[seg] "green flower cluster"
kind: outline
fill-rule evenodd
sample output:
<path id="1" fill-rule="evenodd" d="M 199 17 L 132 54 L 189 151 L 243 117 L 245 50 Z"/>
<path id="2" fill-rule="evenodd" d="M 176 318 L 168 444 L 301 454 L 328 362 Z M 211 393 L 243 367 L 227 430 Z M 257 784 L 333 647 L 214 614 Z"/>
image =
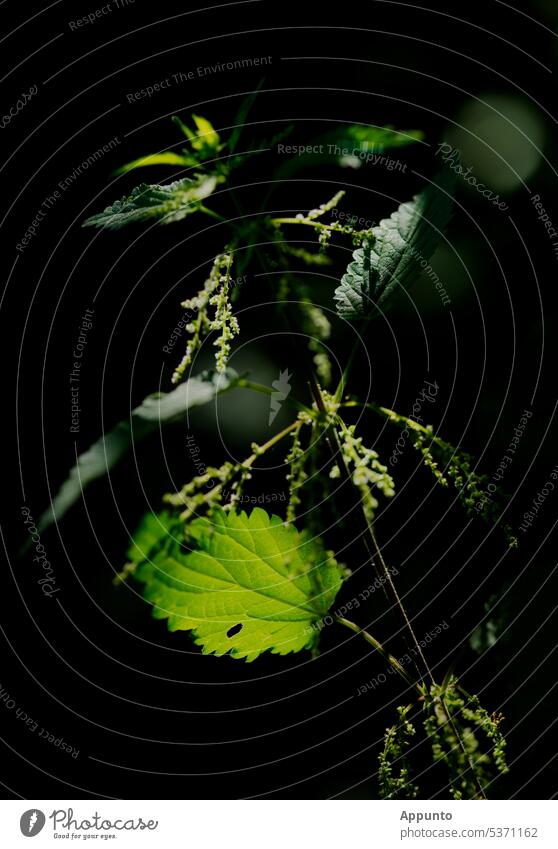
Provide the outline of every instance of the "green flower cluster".
<path id="1" fill-rule="evenodd" d="M 424 728 L 431 741 L 433 756 L 436 761 L 442 761 L 448 766 L 450 781 L 450 792 L 455 799 L 464 799 L 484 798 L 484 792 L 497 773 L 506 773 L 508 769 L 505 758 L 505 740 L 499 727 L 503 718 L 501 714 L 490 716 L 480 704 L 478 697 L 469 695 L 459 684 L 453 675 L 445 685 L 433 685 L 425 693 L 424 709 L 427 715 L 424 721 Z M 478 734 L 483 734 L 487 745 L 483 746 Z"/>
<path id="2" fill-rule="evenodd" d="M 423 703 L 423 727 L 431 744 L 434 761 L 443 762 L 448 770 L 451 796 L 456 800 L 485 798 L 485 791 L 498 773 L 502 774 L 508 771 L 505 755 L 506 742 L 499 727 L 504 717 L 500 714 L 491 715 L 482 707 L 477 696 L 470 695 L 461 686 L 455 676 L 451 676 L 446 683 L 420 687 Z M 384 747 L 379 757 L 379 788 L 381 798 L 417 798 L 420 789 L 411 780 L 406 754 L 410 741 L 416 734 L 415 724 L 407 717 L 413 705 L 398 706 L 398 722 L 386 730 L 384 737 Z M 394 772 L 395 764 L 399 764 L 398 773 Z"/>
<path id="3" fill-rule="evenodd" d="M 374 520 L 376 508 L 380 505 L 374 493 L 377 489 L 387 498 L 391 498 L 395 493 L 394 482 L 385 465 L 380 462 L 378 453 L 374 450 L 363 445 L 362 437 L 355 437 L 355 425 L 346 426 L 344 422 L 340 432 L 340 443 L 342 459 L 350 473 L 352 481 L 361 493 L 363 509 L 367 520 L 370 524 Z"/>
<path id="4" fill-rule="evenodd" d="M 213 344 L 219 349 L 216 358 L 216 371 L 222 375 L 225 371 L 230 351 L 230 342 L 239 332 L 238 322 L 232 311 L 230 296 L 232 256 L 229 252 L 217 256 L 202 289 L 193 297 L 182 302 L 182 308 L 197 312 L 196 318 L 187 325 L 186 329 L 191 335 L 184 355 L 171 378 L 175 384 L 181 381 L 187 368 L 191 365 L 194 356 L 200 348 L 203 340 L 211 331 L 221 332 Z M 211 319 L 208 314 L 208 306 L 215 306 L 215 316 Z"/>
<path id="5" fill-rule="evenodd" d="M 410 780 L 410 766 L 406 752 L 416 733 L 416 728 L 407 716 L 412 709 L 412 705 L 397 706 L 398 722 L 387 729 L 384 738 L 384 747 L 379 757 L 379 767 L 378 776 L 380 797 L 384 799 L 408 798 L 412 799 L 418 797 L 419 787 Z"/>

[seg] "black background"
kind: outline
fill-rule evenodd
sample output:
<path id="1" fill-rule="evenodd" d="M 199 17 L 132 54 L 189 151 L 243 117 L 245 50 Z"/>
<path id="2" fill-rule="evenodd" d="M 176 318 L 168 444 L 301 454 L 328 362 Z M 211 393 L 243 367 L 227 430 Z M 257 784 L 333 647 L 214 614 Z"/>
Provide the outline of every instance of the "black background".
<path id="1" fill-rule="evenodd" d="M 51 600 L 42 595 L 31 555 L 16 556 L 25 538 L 21 505 L 38 518 L 77 455 L 157 387 L 167 391 L 176 358 L 161 351 L 181 312 L 180 301 L 198 289 L 208 263 L 227 239 L 219 225 L 195 217 L 171 228 L 129 228 L 115 234 L 81 229 L 81 221 L 143 180 L 168 181 L 174 172 L 161 169 L 115 177 L 113 169 L 140 154 L 169 148 L 181 141 L 169 116 L 202 113 L 225 137 L 243 97 L 262 83 L 245 138 L 264 139 L 292 124 L 291 143 L 302 143 L 343 122 L 422 128 L 427 143 L 403 150 L 405 174 L 372 168 L 314 170 L 276 186 L 273 210 L 308 210 L 345 187 L 351 212 L 378 219 L 417 191 L 436 169 L 435 147 L 468 97 L 497 91 L 535 102 L 545 128 L 544 158 L 526 186 L 506 195 L 508 214 L 461 188 L 449 236 L 466 268 L 447 282 L 453 301 L 449 312 L 420 291 L 397 302 L 387 321 L 378 323 L 356 361 L 351 392 L 372 397 L 407 413 L 426 377 L 441 387 L 430 417 L 448 439 L 476 455 L 488 475 L 496 468 L 524 408 L 534 411 L 506 480 L 514 528 L 558 461 L 554 431 L 556 388 L 555 306 L 556 260 L 528 196 L 538 192 L 558 223 L 555 195 L 557 50 L 551 4 L 489 2 L 461 9 L 387 2 L 341 5 L 247 2 L 187 12 L 178 2 L 131 3 L 74 32 L 68 24 L 98 7 L 94 3 L 20 4 L 7 0 L 0 9 L 3 22 L 2 114 L 34 83 L 39 92 L 2 131 L 2 306 L 3 422 L 4 556 L 0 687 L 38 723 L 80 751 L 75 759 L 32 732 L 1 702 L 2 780 L 6 798 L 373 797 L 380 736 L 405 695 L 392 677 L 381 689 L 356 697 L 357 688 L 383 671 L 383 664 L 356 639 L 326 628 L 321 655 L 265 656 L 252 664 L 203 656 L 186 633 L 167 634 L 166 623 L 153 621 L 137 592 L 111 586 L 141 512 L 192 474 L 180 426 L 143 444 L 43 538 L 60 590 Z M 409 456 L 397 470 L 398 495 L 377 521 L 387 560 L 399 569 L 398 585 L 420 635 L 446 620 L 451 626 L 428 650 L 429 663 L 443 676 L 452 661 L 469 689 L 506 717 L 511 773 L 492 788 L 495 797 L 550 798 L 557 790 L 553 723 L 556 717 L 555 632 L 556 561 L 553 531 L 557 495 L 548 498 L 517 551 L 508 552 L 501 533 L 467 517 Z M 254 402 L 241 393 L 218 410 L 196 411 L 187 425 L 210 462 L 244 456 L 266 430 L 266 398 Z M 243 320 L 246 348 L 231 364 L 268 383 L 287 367 L 302 398 L 306 379 L 291 343 L 263 305 Z M 126 95 L 181 71 L 252 56 L 272 56 L 267 68 L 218 72 L 128 104 Z M 15 248 L 43 201 L 76 166 L 116 136 L 120 143 L 61 194 L 24 252 Z M 69 373 L 82 316 L 87 307 L 96 311 L 84 358 L 79 436 L 70 433 Z M 278 157 L 270 150 L 240 172 L 236 198 L 248 212 L 258 210 Z M 467 639 L 482 618 L 486 600 L 512 585 L 499 609 L 508 627 L 494 648 L 478 658 Z M 406 651 L 395 616 L 378 591 L 358 620 Z M 371 582 L 357 539 L 344 556 L 356 575 L 339 599 L 348 601 Z M 423 777 L 423 796 L 448 795 L 443 773 L 430 768 Z M 395 436 L 369 419 L 366 441 L 389 453 Z M 238 305 L 263 303 L 273 294 L 273 276 L 248 278 L 261 292 Z M 252 483 L 254 493 L 285 489 L 275 472 L 260 472 Z M 350 331 L 336 325 L 334 351 L 343 363 L 352 343 Z M 336 279 L 317 280 L 317 298 L 327 304 Z M 333 279 L 350 258 L 347 246 L 338 249 Z M 234 214 L 227 194 L 219 202 L 224 214 Z"/>

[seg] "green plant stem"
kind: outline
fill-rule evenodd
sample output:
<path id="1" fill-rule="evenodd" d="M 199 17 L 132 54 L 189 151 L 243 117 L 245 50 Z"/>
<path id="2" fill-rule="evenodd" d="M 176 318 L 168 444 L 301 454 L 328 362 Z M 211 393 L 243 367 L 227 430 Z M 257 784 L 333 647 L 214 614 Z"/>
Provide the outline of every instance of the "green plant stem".
<path id="1" fill-rule="evenodd" d="M 382 582 L 388 585 L 396 605 L 399 609 L 415 646 L 418 655 L 421 660 L 429 678 L 434 683 L 433 677 L 425 657 L 421 649 L 406 611 L 397 591 L 390 572 L 386 564 L 377 541 L 373 525 L 365 515 L 364 517 L 369 535 L 372 543 L 372 551 L 367 543 L 365 543 L 373 564 L 380 562 L 381 570 L 376 569 L 376 573 L 380 572 L 380 576 L 383 580 Z M 333 428 L 337 449 L 343 465 L 345 473 L 348 479 L 351 480 L 351 476 L 344 460 L 341 443 L 337 429 Z"/>
<path id="2" fill-rule="evenodd" d="M 282 218 L 272 218 L 270 223 L 277 227 L 283 224 L 290 224 L 307 226 L 331 232 L 341 232 L 354 233 L 352 229 L 348 228 L 344 231 L 341 227 L 333 225 L 328 225 L 317 220 L 304 217 L 300 218 L 292 217 L 286 217 Z"/>
<path id="3" fill-rule="evenodd" d="M 352 400 L 339 404 L 340 407 L 345 408 L 358 407 L 371 410 L 398 424 L 403 424 L 410 425 L 414 430 L 419 431 L 432 438 L 435 443 L 441 441 L 429 431 L 427 427 L 414 420 L 397 413 L 391 409 L 383 407 L 373 402 L 361 402 Z"/>
<path id="4" fill-rule="evenodd" d="M 335 621 L 343 625 L 353 631 L 354 633 L 362 635 L 365 640 L 376 649 L 399 675 L 411 686 L 421 693 L 420 685 L 415 682 L 396 658 L 392 654 L 388 652 L 382 644 L 368 632 L 361 628 L 356 624 L 342 617 L 335 616 Z"/>
<path id="5" fill-rule="evenodd" d="M 242 378 L 241 378 L 235 383 L 235 388 L 243 388 L 269 395 L 273 394 L 275 390 L 265 385 Z M 315 411 L 296 399 L 288 397 L 281 403 L 295 407 L 303 411 L 312 416 L 315 416 Z"/>
<path id="6" fill-rule="evenodd" d="M 432 684 L 436 683 L 427 661 L 416 636 L 409 617 L 398 593 L 388 567 L 384 559 L 376 537 L 374 526 L 365 515 L 365 520 L 373 548 L 372 557 L 373 564 L 377 560 L 380 564 L 382 577 L 389 587 L 393 598 L 404 620 L 407 629 L 411 637 L 418 655 Z M 340 456 L 343 457 L 341 447 L 339 435 L 334 427 L 334 432 Z M 345 464 L 345 472 L 350 479 L 349 472 Z"/>
<path id="7" fill-rule="evenodd" d="M 200 211 L 217 220 L 221 222 L 227 222 L 228 220 L 227 218 L 205 206 L 201 203 L 198 207 L 199 211 Z"/>
<path id="8" fill-rule="evenodd" d="M 392 593 L 403 616 L 408 630 L 411 635 L 417 651 L 433 686 L 435 681 L 428 663 L 417 639 L 412 626 L 402 602 L 397 591 L 390 572 L 385 563 L 375 535 L 374 527 L 368 523 L 370 533 L 376 552 L 378 558 L 382 566 L 382 570 L 390 586 Z M 479 779 L 475 771 L 473 763 L 445 702 L 443 695 L 441 693 L 440 698 L 440 704 L 445 715 L 446 720 L 451 727 L 462 751 L 469 765 L 469 767 L 477 785 L 482 798 L 487 799 Z M 420 685 L 417 685 L 420 693 Z"/>
<path id="9" fill-rule="evenodd" d="M 340 403 L 347 383 L 350 371 L 360 343 L 360 336 L 364 336 L 372 317 L 370 315 L 364 322 L 361 329 L 359 338 L 354 343 L 347 362 L 335 392 L 334 397 L 337 403 Z"/>
<path id="10" fill-rule="evenodd" d="M 432 673 L 420 646 L 405 608 L 400 598 L 394 583 L 390 572 L 385 562 L 376 538 L 374 526 L 367 519 L 367 523 L 375 554 L 380 563 L 384 577 L 388 584 L 398 607 L 404 619 L 407 628 L 411 636 L 416 649 L 426 671 L 433 685 L 435 683 Z"/>
<path id="11" fill-rule="evenodd" d="M 279 228 L 282 224 L 308 226 L 315 229 L 331 233 L 339 233 L 343 235 L 348 235 L 359 238 L 361 240 L 372 237 L 371 230 L 356 230 L 349 225 L 342 225 L 336 224 L 328 225 L 318 220 L 305 217 L 300 218 L 292 217 L 285 217 L 283 218 L 273 218 L 269 221 L 274 227 Z"/>
<path id="12" fill-rule="evenodd" d="M 263 454 L 286 436 L 299 425 L 298 419 L 297 419 L 271 438 L 265 443 L 259 447 L 258 451 L 253 453 L 242 465 L 250 468 L 257 457 Z"/>

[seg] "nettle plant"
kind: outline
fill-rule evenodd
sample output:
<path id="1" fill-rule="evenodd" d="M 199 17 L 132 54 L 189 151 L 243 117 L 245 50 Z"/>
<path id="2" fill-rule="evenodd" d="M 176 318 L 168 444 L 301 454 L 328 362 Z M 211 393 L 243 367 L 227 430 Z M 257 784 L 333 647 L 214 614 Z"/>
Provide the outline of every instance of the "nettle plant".
<path id="1" fill-rule="evenodd" d="M 218 210 L 222 187 L 229 187 L 235 203 L 233 174 L 252 157 L 281 139 L 237 151 L 249 105 L 245 103 L 227 140 L 223 140 L 207 119 L 194 115 L 192 128 L 174 118 L 185 139 L 183 149 L 145 156 L 123 167 L 122 172 L 156 164 L 187 168 L 189 175 L 163 185 L 139 185 L 130 194 L 84 222 L 86 226 L 115 229 L 134 222 L 176 223 L 196 213 L 220 221 L 227 234 L 198 293 L 181 304 L 189 315 L 186 347 L 172 375 L 173 391 L 149 396 L 130 416 L 83 454 L 42 520 L 42 527 L 61 517 L 89 483 L 107 472 L 135 442 L 166 424 L 184 419 L 190 410 L 238 387 L 283 398 L 293 411 L 293 421 L 262 444 L 253 443 L 245 461 L 216 463 L 162 498 L 164 510 L 146 515 L 135 533 L 119 581 L 138 580 L 155 618 L 167 620 L 169 630 L 188 630 L 204 653 L 254 661 L 265 651 L 281 655 L 306 650 L 316 653 L 325 617 L 361 636 L 402 680 L 414 699 L 398 708 L 395 724 L 386 731 L 378 769 L 380 796 L 386 798 L 419 796 L 411 758 L 418 731 L 430 740 L 433 759 L 447 765 L 449 790 L 455 799 L 483 798 L 497 774 L 507 771 L 500 715 L 491 715 L 462 686 L 453 673 L 437 683 L 399 595 L 376 535 L 376 515 L 380 502 L 394 497 L 395 483 L 384 462 L 350 420 L 363 407 L 402 432 L 442 488 L 455 488 L 466 511 L 492 522 L 501 522 L 495 498 L 485 499 L 487 479 L 474 470 L 472 458 L 439 437 L 431 427 L 377 404 L 347 395 L 353 356 L 348 357 L 340 382 L 332 387 L 332 366 L 326 345 L 332 326 L 296 267 L 329 265 L 335 240 L 354 248 L 353 257 L 331 297 L 340 318 L 357 324 L 362 339 L 397 288 L 412 285 L 439 243 L 452 213 L 453 174 L 443 170 L 417 195 L 375 226 L 359 230 L 354 219 L 337 214 L 343 191 L 309 211 L 282 218 L 266 214 L 225 218 Z M 227 362 L 241 329 L 234 310 L 237 300 L 250 298 L 250 285 L 234 285 L 252 264 L 280 270 L 276 296 L 279 311 L 287 299 L 294 308 L 287 316 L 308 339 L 309 395 L 298 401 L 279 388 L 259 385 L 230 368 Z M 341 483 L 351 487 L 358 501 L 368 561 L 401 619 L 416 660 L 416 671 L 396 658 L 377 637 L 335 611 L 336 596 L 351 574 L 328 546 L 312 505 L 335 498 Z M 243 493 L 260 458 L 280 442 L 285 442 L 284 474 L 289 492 L 283 517 L 256 507 L 249 512 L 239 509 Z M 384 151 L 415 141 L 421 133 L 361 126 L 343 127 L 337 135 L 364 150 Z M 191 375 L 197 353 L 207 339 L 216 348 L 214 369 Z M 310 250 L 295 238 L 299 227 L 316 239 Z"/>

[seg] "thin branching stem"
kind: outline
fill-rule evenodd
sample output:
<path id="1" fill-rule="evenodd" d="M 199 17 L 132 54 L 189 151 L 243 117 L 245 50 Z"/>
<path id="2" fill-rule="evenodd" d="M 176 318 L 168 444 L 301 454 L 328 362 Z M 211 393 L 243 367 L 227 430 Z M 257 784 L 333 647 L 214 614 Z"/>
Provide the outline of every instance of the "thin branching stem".
<path id="1" fill-rule="evenodd" d="M 300 421 L 296 419 L 292 423 L 275 435 L 265 443 L 257 448 L 246 460 L 239 464 L 238 468 L 250 469 L 258 457 L 262 455 L 279 442 L 296 428 Z M 206 494 L 205 499 L 210 502 L 212 498 L 221 490 L 225 482 L 221 481 Z M 184 521 L 190 518 L 191 514 L 190 509 L 186 509 L 179 517 Z"/>
<path id="2" fill-rule="evenodd" d="M 398 660 L 374 637 L 368 632 L 349 620 L 345 619 L 344 617 L 336 616 L 335 621 L 343 625 L 353 631 L 354 633 L 359 634 L 371 645 L 378 651 L 391 666 L 407 683 L 421 693 L 420 685 L 417 684 L 407 672 Z"/>
<path id="3" fill-rule="evenodd" d="M 244 378 L 240 378 L 235 384 L 235 388 L 243 388 L 264 394 L 270 395 L 274 394 L 274 389 L 265 385 L 254 382 Z M 312 416 L 316 415 L 314 411 L 303 403 L 294 398 L 288 397 L 281 402 L 288 406 L 292 406 Z"/>

